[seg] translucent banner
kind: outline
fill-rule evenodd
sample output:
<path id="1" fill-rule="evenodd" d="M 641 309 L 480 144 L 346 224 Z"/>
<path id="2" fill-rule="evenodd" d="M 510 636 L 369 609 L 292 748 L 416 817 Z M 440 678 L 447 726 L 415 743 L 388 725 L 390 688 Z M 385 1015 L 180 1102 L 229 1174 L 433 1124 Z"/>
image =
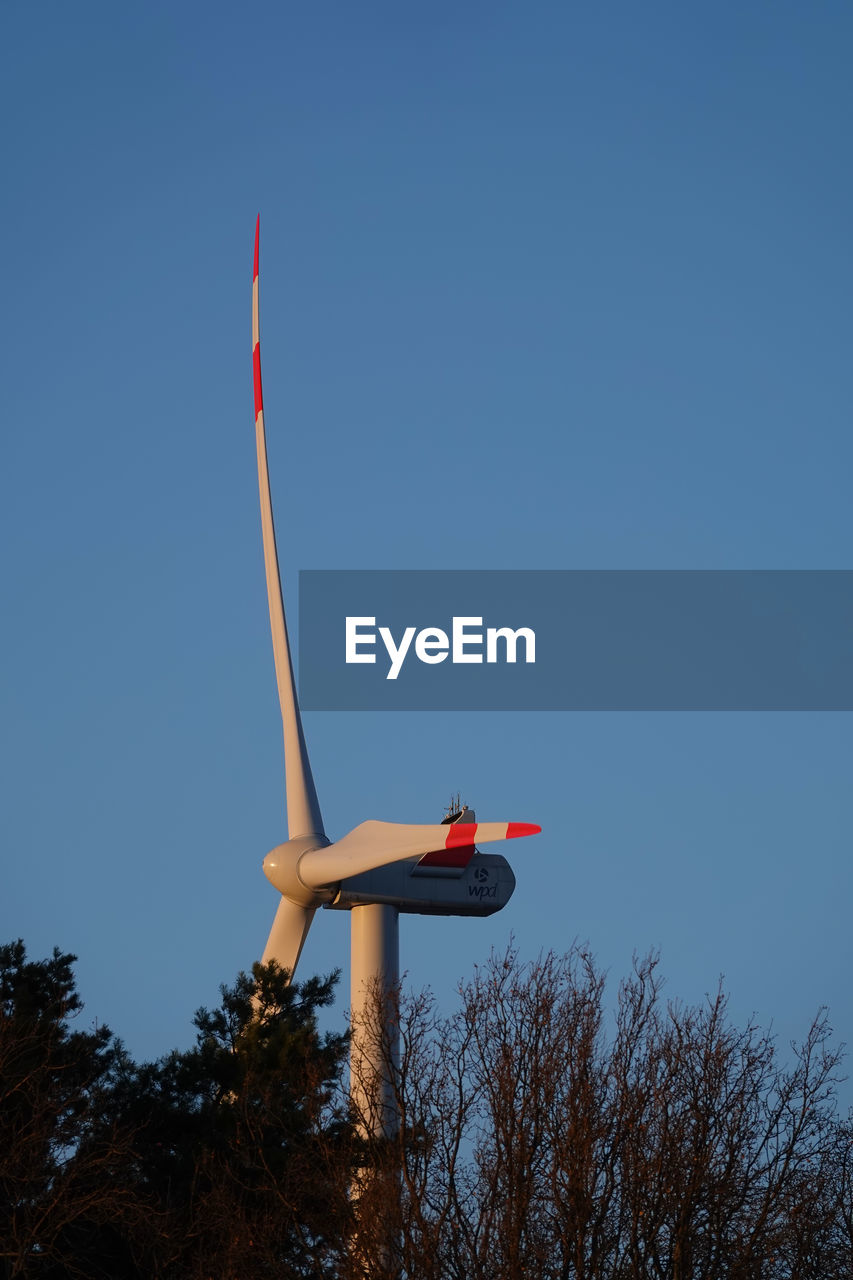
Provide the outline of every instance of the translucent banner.
<path id="1" fill-rule="evenodd" d="M 299 689 L 301 705 L 308 710 L 853 710 L 853 571 L 318 571 L 299 573 Z"/>

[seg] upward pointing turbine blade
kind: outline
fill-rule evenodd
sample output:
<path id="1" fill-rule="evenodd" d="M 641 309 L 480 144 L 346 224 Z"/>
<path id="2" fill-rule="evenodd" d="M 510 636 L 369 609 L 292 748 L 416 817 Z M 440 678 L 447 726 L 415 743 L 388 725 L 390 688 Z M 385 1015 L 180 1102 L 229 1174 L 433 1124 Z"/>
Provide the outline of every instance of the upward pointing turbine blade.
<path id="1" fill-rule="evenodd" d="M 255 420 L 261 515 L 267 590 L 276 674 L 283 725 L 288 832 L 290 839 L 315 835 L 325 840 L 319 804 L 311 771 L 296 693 L 280 580 L 268 471 L 264 421 L 259 338 L 259 219 L 258 215 L 254 254 L 253 303 L 253 360 Z"/>

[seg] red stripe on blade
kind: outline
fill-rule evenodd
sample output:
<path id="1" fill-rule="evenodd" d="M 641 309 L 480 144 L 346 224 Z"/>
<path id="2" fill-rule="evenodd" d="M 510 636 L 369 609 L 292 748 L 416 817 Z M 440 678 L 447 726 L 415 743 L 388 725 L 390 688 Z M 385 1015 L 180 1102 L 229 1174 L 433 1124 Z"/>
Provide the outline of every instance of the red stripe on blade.
<path id="1" fill-rule="evenodd" d="M 476 836 L 477 824 L 468 823 L 464 824 L 453 823 L 448 828 L 448 835 L 444 845 L 446 849 L 462 846 L 473 845 Z"/>
<path id="2" fill-rule="evenodd" d="M 541 832 L 541 828 L 539 825 L 526 823 L 508 823 L 506 839 L 509 839 L 537 834 Z"/>
<path id="3" fill-rule="evenodd" d="M 255 419 L 263 408 L 261 375 L 260 356 L 259 343 L 253 349 L 254 398 L 255 412 Z"/>

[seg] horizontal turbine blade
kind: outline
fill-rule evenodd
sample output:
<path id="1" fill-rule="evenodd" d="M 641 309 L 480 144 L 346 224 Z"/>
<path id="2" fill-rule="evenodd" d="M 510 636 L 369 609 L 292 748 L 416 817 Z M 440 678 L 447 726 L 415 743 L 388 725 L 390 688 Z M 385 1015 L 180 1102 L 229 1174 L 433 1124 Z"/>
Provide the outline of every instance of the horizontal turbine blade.
<path id="1" fill-rule="evenodd" d="M 279 904 L 262 958 L 261 963 L 268 964 L 273 959 L 283 968 L 288 970 L 292 979 L 316 909 L 302 907 L 282 897 Z"/>
<path id="2" fill-rule="evenodd" d="M 538 825 L 525 823 L 413 824 L 399 824 L 370 820 L 359 825 L 340 840 L 324 848 L 309 851 L 299 860 L 299 878 L 309 889 L 316 889 L 393 862 L 419 856 L 439 850 L 522 837 L 539 833 L 541 829 Z"/>

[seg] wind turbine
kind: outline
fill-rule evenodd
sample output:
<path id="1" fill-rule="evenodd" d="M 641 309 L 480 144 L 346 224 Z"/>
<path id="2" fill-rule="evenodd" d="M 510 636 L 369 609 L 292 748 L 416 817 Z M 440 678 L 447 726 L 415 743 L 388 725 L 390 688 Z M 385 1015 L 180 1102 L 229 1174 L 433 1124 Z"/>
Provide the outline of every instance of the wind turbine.
<path id="1" fill-rule="evenodd" d="M 254 253 L 253 304 L 253 361 L 255 422 L 264 558 L 275 667 L 283 723 L 288 840 L 270 851 L 263 863 L 265 874 L 282 895 L 262 958 L 264 964 L 274 959 L 293 976 L 315 912 L 320 906 L 351 911 L 351 1013 L 354 1028 L 364 1025 L 365 1005 L 377 988 L 389 990 L 399 981 L 399 913 L 487 916 L 504 907 L 515 887 L 515 877 L 502 855 L 483 855 L 474 845 L 539 833 L 540 826 L 526 823 L 477 823 L 473 811 L 463 807 L 440 824 L 418 825 L 367 820 L 333 843 L 325 833 L 307 751 L 295 685 L 278 565 L 267 461 L 259 341 L 259 216 Z M 370 1071 L 385 1099 L 380 1101 L 381 1126 L 388 1124 L 387 1080 L 383 1089 L 381 1065 L 374 1060 Z M 354 1045 L 354 1052 L 370 1058 L 366 1045 Z"/>

